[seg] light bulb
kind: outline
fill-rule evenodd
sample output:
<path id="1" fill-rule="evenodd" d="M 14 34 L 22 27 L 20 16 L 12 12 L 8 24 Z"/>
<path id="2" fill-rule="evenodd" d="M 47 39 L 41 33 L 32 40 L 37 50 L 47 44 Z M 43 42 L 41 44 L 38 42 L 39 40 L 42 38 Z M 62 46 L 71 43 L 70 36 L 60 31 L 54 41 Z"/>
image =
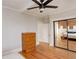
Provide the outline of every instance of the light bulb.
<path id="1" fill-rule="evenodd" d="M 40 11 L 44 11 L 44 8 L 41 8 Z"/>

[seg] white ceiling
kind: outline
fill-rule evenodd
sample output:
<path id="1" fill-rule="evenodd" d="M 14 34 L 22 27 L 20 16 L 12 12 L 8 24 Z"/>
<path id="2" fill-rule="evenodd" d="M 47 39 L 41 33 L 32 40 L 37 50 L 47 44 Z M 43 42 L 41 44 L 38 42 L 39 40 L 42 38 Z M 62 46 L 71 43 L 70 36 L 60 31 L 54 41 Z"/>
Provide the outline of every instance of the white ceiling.
<path id="1" fill-rule="evenodd" d="M 39 12 L 39 9 L 35 9 L 31 10 L 27 11 L 29 10 L 26 10 L 27 8 L 32 6 L 36 6 L 36 4 L 31 0 L 2 0 L 3 2 L 3 6 L 5 6 L 9 8 L 16 9 L 14 10 L 20 11 L 24 13 L 27 13 L 37 15 L 51 15 L 65 11 L 72 10 L 70 9 L 75 9 L 76 5 L 76 1 L 74 0 L 54 0 L 50 3 L 48 4 L 51 5 L 57 5 L 59 7 L 56 9 L 50 9 L 52 8 L 48 9 L 44 9 L 46 10 L 42 13 Z"/>

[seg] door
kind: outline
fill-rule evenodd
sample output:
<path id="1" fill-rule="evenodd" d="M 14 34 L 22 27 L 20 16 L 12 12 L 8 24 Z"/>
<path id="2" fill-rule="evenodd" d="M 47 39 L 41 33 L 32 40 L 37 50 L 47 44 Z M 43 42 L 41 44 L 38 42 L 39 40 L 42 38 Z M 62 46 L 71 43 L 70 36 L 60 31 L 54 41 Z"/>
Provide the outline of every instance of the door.
<path id="1" fill-rule="evenodd" d="M 69 19 L 57 21 L 54 21 L 54 37 L 55 41 L 54 42 L 54 46 L 57 47 L 65 49 L 70 51 L 74 51 L 75 53 L 76 49 L 76 19 L 74 17 L 73 19 Z"/>
<path id="2" fill-rule="evenodd" d="M 65 20 L 61 21 L 56 21 L 55 24 L 55 46 L 58 47 L 67 49 L 67 41 L 68 43 L 67 34 L 67 21 L 63 21 Z"/>
<path id="3" fill-rule="evenodd" d="M 67 20 L 68 24 L 68 46 L 69 50 L 76 51 L 76 19 L 69 19 L 71 20 Z"/>

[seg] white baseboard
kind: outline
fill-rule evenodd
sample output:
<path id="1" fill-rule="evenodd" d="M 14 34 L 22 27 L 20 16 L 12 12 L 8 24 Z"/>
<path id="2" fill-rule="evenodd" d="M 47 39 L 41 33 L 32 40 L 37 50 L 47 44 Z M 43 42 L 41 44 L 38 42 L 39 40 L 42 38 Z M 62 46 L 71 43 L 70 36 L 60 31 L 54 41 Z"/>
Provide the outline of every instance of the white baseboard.
<path id="1" fill-rule="evenodd" d="M 9 51 L 2 52 L 3 57 L 4 56 L 12 53 L 16 53 L 22 51 L 22 49 L 20 48 L 16 48 L 18 49 L 13 49 Z"/>

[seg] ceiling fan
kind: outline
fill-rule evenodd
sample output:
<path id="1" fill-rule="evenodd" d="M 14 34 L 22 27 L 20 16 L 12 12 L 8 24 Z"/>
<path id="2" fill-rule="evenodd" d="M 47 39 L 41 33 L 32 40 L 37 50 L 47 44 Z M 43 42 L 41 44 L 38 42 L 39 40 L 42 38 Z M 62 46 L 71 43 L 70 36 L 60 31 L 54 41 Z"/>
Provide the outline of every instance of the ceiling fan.
<path id="1" fill-rule="evenodd" d="M 43 12 L 45 8 L 58 8 L 58 6 L 56 6 L 46 5 L 52 1 L 54 0 L 50 0 L 44 1 L 45 0 L 40 0 L 40 2 L 36 0 L 31 0 L 34 2 L 39 6 L 37 6 L 29 8 L 27 8 L 27 10 L 36 9 L 34 8 L 39 8 L 41 13 Z"/>

